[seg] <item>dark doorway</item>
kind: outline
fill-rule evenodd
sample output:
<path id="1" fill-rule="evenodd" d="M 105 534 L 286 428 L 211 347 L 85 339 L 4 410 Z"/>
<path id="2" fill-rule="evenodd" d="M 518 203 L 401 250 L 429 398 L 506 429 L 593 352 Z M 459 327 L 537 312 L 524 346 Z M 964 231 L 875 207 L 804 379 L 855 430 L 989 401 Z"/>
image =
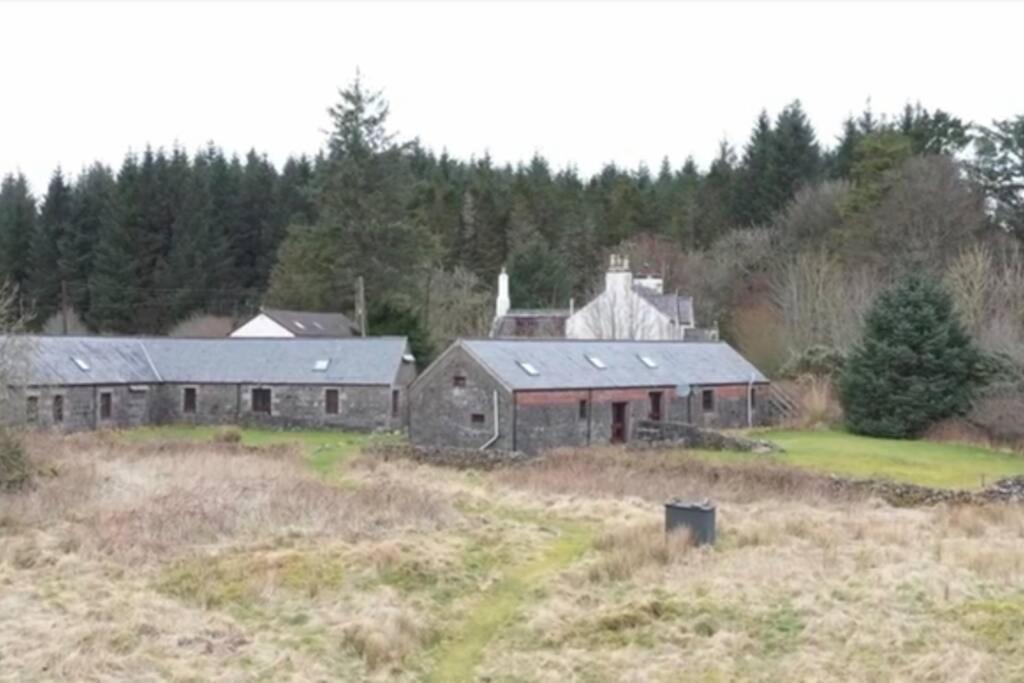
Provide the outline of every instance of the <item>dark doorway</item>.
<path id="1" fill-rule="evenodd" d="M 660 392 L 650 392 L 649 395 L 650 402 L 649 419 L 652 421 L 661 421 L 662 417 L 662 403 L 663 393 L 659 391 Z"/>
<path id="2" fill-rule="evenodd" d="M 616 402 L 612 404 L 612 422 L 611 443 L 625 443 L 627 435 L 627 413 L 628 403 L 624 402 Z"/>

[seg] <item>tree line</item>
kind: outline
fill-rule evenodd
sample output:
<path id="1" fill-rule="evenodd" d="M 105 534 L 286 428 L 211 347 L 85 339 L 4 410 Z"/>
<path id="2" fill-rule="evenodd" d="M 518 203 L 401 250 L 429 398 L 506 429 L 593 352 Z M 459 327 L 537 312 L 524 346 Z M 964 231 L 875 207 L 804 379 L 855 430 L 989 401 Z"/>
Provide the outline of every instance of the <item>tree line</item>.
<path id="1" fill-rule="evenodd" d="M 629 169 L 610 164 L 588 178 L 571 168 L 555 169 L 540 155 L 517 165 L 497 164 L 488 156 L 461 161 L 390 134 L 386 100 L 356 80 L 329 111 L 330 129 L 325 146 L 316 156 L 291 158 L 279 169 L 254 150 L 239 159 L 212 145 L 198 151 L 151 149 L 127 155 L 117 171 L 97 163 L 71 178 L 58 168 L 42 196 L 35 198 L 23 176 L 9 175 L 0 182 L 0 279 L 14 284 L 38 327 L 66 301 L 96 332 L 161 333 L 197 312 L 242 316 L 262 303 L 303 309 L 353 311 L 356 277 L 365 279 L 371 331 L 416 333 L 426 345 L 485 330 L 496 273 L 507 264 L 513 280 L 514 307 L 562 306 L 591 294 L 610 249 L 633 253 L 636 265 L 665 275 L 669 286 L 694 292 L 706 324 L 718 319 L 726 328 L 745 291 L 770 291 L 784 313 L 808 325 L 807 292 L 796 292 L 794 283 L 825 267 L 846 270 L 932 267 L 939 247 L 942 263 L 984 235 L 1017 238 L 1024 234 L 1024 116 L 979 127 L 944 111 L 909 105 L 894 116 L 877 116 L 870 108 L 847 120 L 833 145 L 821 141 L 798 100 L 773 116 L 763 111 L 740 150 L 723 140 L 715 159 L 704 169 L 689 158 L 680 166 Z M 818 340 L 825 332 L 811 330 L 800 343 Z M 803 274 L 793 263 L 802 254 Z"/>

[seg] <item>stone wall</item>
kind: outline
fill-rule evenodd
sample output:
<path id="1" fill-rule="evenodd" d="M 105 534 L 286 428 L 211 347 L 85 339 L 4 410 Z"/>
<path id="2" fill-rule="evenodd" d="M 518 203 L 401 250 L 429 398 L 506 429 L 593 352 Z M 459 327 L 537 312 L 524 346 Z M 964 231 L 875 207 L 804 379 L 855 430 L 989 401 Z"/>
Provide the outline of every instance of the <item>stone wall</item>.
<path id="1" fill-rule="evenodd" d="M 670 419 L 674 421 L 687 422 L 710 429 L 726 429 L 747 427 L 748 385 L 744 384 L 726 385 L 692 386 L 689 396 L 674 399 Z M 752 425 L 759 426 L 769 424 L 771 417 L 767 402 L 768 392 L 768 384 L 755 384 L 755 392 Z M 704 410 L 703 395 L 704 391 L 710 391 L 714 397 L 711 410 Z"/>
<path id="2" fill-rule="evenodd" d="M 153 388 L 146 385 L 104 385 L 98 386 L 35 387 L 20 388 L 12 391 L 6 405 L 3 423 L 8 424 L 70 432 L 102 428 L 125 428 L 145 425 L 151 423 L 153 396 Z M 101 397 L 105 394 L 110 394 L 110 415 L 107 419 L 101 416 Z M 57 419 L 55 401 L 59 396 L 62 401 L 62 419 Z M 34 416 L 29 414 L 30 399 L 35 401 L 36 409 Z"/>
<path id="3" fill-rule="evenodd" d="M 734 451 L 767 453 L 782 450 L 770 442 L 727 435 L 687 423 L 643 420 L 637 425 L 636 440 L 632 446 L 638 448 L 677 448 L 711 450 L 730 450 Z"/>
<path id="4" fill-rule="evenodd" d="M 362 430 L 397 429 L 402 426 L 401 415 L 393 417 L 391 413 L 391 387 L 379 386 L 259 385 L 255 384 L 165 384 L 157 387 L 158 400 L 155 408 L 158 412 L 155 421 L 162 423 L 260 425 L 274 427 L 291 427 L 295 426 Z M 269 414 L 252 412 L 252 389 L 265 388 L 271 391 L 271 410 Z M 196 412 L 191 414 L 184 413 L 184 395 L 187 388 L 196 389 Z M 338 390 L 338 414 L 326 413 L 326 393 L 328 389 Z"/>
<path id="5" fill-rule="evenodd" d="M 463 448 L 478 448 L 494 436 L 494 396 L 497 391 L 499 411 L 499 439 L 491 446 L 498 450 L 513 450 L 513 409 L 511 393 L 495 380 L 461 347 L 451 347 L 409 390 L 409 434 L 411 442 L 418 445 Z"/>

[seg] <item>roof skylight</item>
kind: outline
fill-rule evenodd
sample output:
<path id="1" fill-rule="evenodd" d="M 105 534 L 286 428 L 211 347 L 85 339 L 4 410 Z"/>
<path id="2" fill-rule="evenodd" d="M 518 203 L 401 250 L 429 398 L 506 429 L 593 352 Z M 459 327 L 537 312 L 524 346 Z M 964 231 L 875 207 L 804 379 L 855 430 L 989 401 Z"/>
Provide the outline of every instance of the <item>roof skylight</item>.
<path id="1" fill-rule="evenodd" d="M 647 367 L 653 369 L 658 367 L 657 363 L 649 356 L 642 355 L 638 355 L 639 360 Z"/>
<path id="2" fill-rule="evenodd" d="M 302 330 L 306 329 L 304 324 L 301 322 L 295 319 L 294 323 L 296 327 Z"/>
<path id="3" fill-rule="evenodd" d="M 315 361 L 314 367 L 314 371 L 319 372 L 325 372 L 328 368 L 330 364 L 330 359 L 321 359 Z"/>
<path id="4" fill-rule="evenodd" d="M 322 330 L 324 329 L 322 325 L 319 322 L 315 321 L 314 320 L 313 324 L 315 328 Z"/>
<path id="5" fill-rule="evenodd" d="M 600 370 L 607 369 L 607 366 L 603 360 L 596 356 L 590 355 L 585 355 L 586 359 L 596 368 Z"/>
<path id="6" fill-rule="evenodd" d="M 522 370 L 529 376 L 539 376 L 540 372 L 535 366 L 528 362 L 521 361 L 517 361 L 517 363 Z"/>
<path id="7" fill-rule="evenodd" d="M 85 360 L 81 358 L 77 357 L 72 357 L 72 360 L 78 368 L 84 372 L 90 371 L 91 367 L 89 363 Z"/>

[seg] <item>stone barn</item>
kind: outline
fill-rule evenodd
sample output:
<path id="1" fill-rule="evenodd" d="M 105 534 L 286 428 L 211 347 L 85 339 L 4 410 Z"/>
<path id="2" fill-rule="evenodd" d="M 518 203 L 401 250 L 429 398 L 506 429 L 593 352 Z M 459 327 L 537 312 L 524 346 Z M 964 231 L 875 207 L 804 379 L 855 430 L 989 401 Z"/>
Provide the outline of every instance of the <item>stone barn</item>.
<path id="1" fill-rule="evenodd" d="M 768 415 L 765 399 L 768 379 L 725 342 L 701 342 L 522 339 L 459 340 L 449 348 L 410 386 L 410 440 L 417 445 L 487 448 L 536 452 L 549 448 L 625 442 L 633 438 L 637 424 L 643 420 L 683 422 L 710 428 L 743 427 L 766 422 Z"/>
<path id="2" fill-rule="evenodd" d="M 327 339 L 192 339 L 108 337 L 24 337 L 25 371 L 9 394 L 3 418 L 5 422 L 67 431 L 173 423 L 327 427 L 363 430 L 404 428 L 407 414 L 407 388 L 416 375 L 416 367 L 405 337 Z"/>

